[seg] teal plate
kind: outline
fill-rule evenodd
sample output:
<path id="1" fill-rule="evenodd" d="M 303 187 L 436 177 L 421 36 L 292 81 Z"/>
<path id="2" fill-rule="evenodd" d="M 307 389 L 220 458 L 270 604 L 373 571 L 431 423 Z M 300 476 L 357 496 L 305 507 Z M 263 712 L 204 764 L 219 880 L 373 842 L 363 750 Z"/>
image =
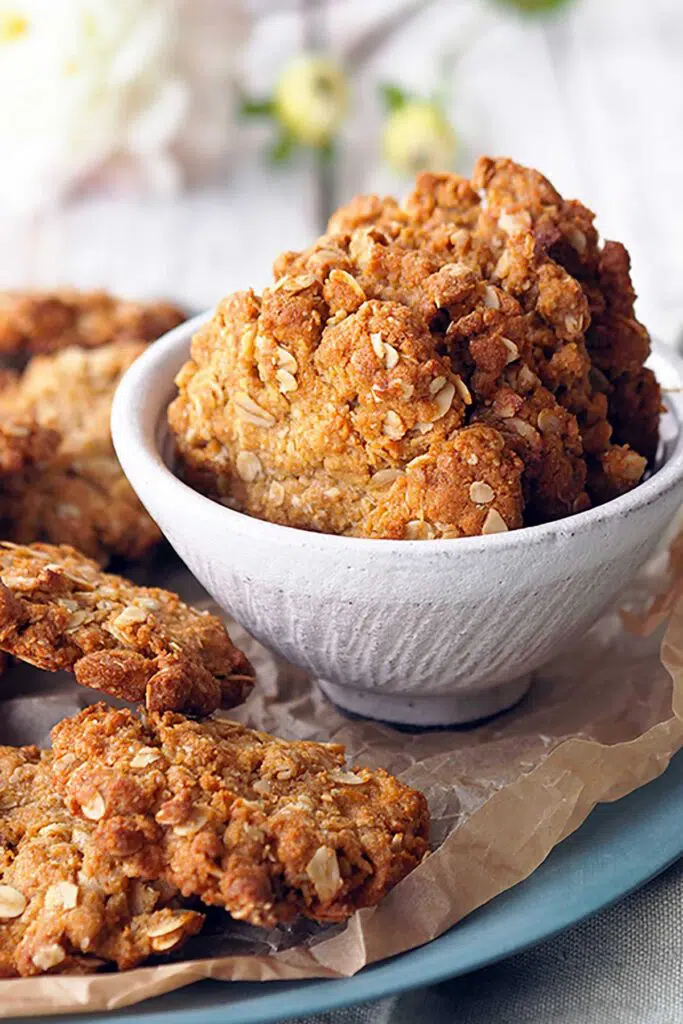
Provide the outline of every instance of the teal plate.
<path id="1" fill-rule="evenodd" d="M 532 876 L 478 910 L 445 934 L 425 946 L 370 967 L 349 979 L 302 982 L 224 983 L 205 981 L 113 1014 L 79 1015 L 70 1019 L 76 1024 L 125 1024 L 226 1024 L 267 1024 L 379 998 L 460 975 L 502 959 L 538 943 L 594 913 L 645 883 L 683 854 L 683 752 L 661 777 L 616 803 L 598 807 L 580 829 L 556 848 Z M 65 1016 L 41 1018 L 64 1024 Z"/>

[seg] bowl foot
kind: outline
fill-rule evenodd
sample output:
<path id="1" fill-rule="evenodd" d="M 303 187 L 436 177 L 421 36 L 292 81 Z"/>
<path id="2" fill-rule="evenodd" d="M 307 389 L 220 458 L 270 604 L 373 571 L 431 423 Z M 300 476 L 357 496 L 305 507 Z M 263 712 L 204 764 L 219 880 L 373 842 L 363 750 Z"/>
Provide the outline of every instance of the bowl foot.
<path id="1" fill-rule="evenodd" d="M 344 710 L 366 717 L 397 724 L 430 727 L 459 725 L 489 717 L 512 707 L 525 695 L 531 685 L 531 672 L 512 680 L 503 682 L 477 692 L 434 696 L 407 696 L 390 693 L 374 693 L 320 679 L 316 680 L 324 694 L 335 704 Z"/>

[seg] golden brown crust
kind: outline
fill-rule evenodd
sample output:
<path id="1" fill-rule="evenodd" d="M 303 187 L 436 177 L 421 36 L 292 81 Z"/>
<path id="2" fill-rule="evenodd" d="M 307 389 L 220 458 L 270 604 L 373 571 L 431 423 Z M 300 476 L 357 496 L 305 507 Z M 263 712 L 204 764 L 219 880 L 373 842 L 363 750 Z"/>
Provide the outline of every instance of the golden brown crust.
<path id="1" fill-rule="evenodd" d="M 154 878 L 128 877 L 111 858 L 100 855 L 94 822 L 69 813 L 54 786 L 51 755 L 32 747 L 18 748 L 0 747 L 0 976 L 30 976 L 45 973 L 89 973 L 110 962 L 122 969 L 133 967 L 149 957 L 178 949 L 203 923 L 203 914 L 181 907 L 173 887 Z"/>
<path id="2" fill-rule="evenodd" d="M 598 456 L 598 464 L 618 466 L 622 460 L 618 451 L 610 457 L 610 435 L 617 446 L 628 444 L 651 463 L 657 451 L 661 393 L 653 373 L 642 366 L 651 351 L 648 331 L 635 317 L 634 306 L 636 295 L 631 279 L 629 254 L 620 242 L 606 241 L 601 245 L 593 224 L 593 215 L 577 201 L 564 201 L 536 171 L 525 171 L 520 185 L 520 169 L 512 170 L 510 161 L 484 161 L 488 172 L 503 190 L 508 200 L 527 200 L 533 213 L 533 228 L 537 245 L 580 283 L 590 312 L 590 322 L 585 331 L 585 345 L 595 377 L 588 387 L 565 388 L 562 402 L 579 415 L 587 451 Z M 603 420 L 612 431 L 601 429 L 602 444 L 595 447 L 596 408 L 604 408 Z M 601 393 L 609 396 L 609 405 L 600 402 Z M 606 500 L 603 489 L 595 500 Z"/>
<path id="3" fill-rule="evenodd" d="M 507 528 L 563 516 L 582 509 L 612 490 L 635 486 L 635 459 L 625 475 L 618 446 L 625 442 L 650 459 L 657 440 L 658 390 L 653 377 L 643 382 L 642 363 L 650 349 L 647 332 L 635 319 L 627 253 L 616 243 L 599 244 L 591 212 L 577 202 L 564 200 L 541 174 L 505 160 L 480 159 L 470 182 L 453 174 L 422 174 L 405 202 L 360 196 L 332 216 L 327 233 L 302 253 L 285 252 L 275 263 L 275 284 L 260 297 L 251 292 L 229 296 L 193 341 L 192 358 L 178 376 L 179 395 L 168 410 L 183 472 L 192 483 L 238 508 L 278 523 L 357 536 L 411 537 L 416 519 L 424 536 L 447 537 L 485 531 L 485 519 L 467 507 L 467 485 L 456 467 L 429 514 L 410 506 L 405 478 L 415 457 L 432 461 L 473 424 L 487 424 L 504 442 L 489 440 L 495 461 L 483 463 L 505 496 L 497 514 Z M 391 486 L 375 492 L 377 475 Z M 439 393 L 444 411 L 428 402 Z M 524 473 L 516 494 L 514 476 Z M 635 413 L 637 426 L 625 425 Z M 636 375 L 641 384 L 626 387 Z"/>
<path id="4" fill-rule="evenodd" d="M 19 414 L 11 417 L 6 416 L 0 419 L 0 487 L 2 491 L 18 489 L 26 478 L 25 474 L 32 470 L 40 470 L 54 458 L 60 439 L 57 431 L 40 425 L 31 416 Z"/>
<path id="5" fill-rule="evenodd" d="M 253 671 L 245 655 L 234 647 L 222 623 L 214 616 L 188 607 L 173 593 L 155 588 L 140 587 L 119 576 L 101 572 L 97 564 L 70 547 L 35 544 L 25 547 L 3 542 L 0 546 L 0 648 L 42 669 L 73 671 L 79 683 L 129 701 L 144 701 L 151 710 L 183 710 L 196 715 L 209 714 L 220 706 L 230 707 L 242 701 L 253 686 Z"/>
<path id="6" fill-rule="evenodd" d="M 477 419 L 495 426 L 502 434 L 507 445 L 519 455 L 525 467 L 524 482 L 527 524 L 539 520 L 559 518 L 588 507 L 590 503 L 586 490 L 587 473 L 581 436 L 576 418 L 557 402 L 554 396 L 527 367 L 509 366 L 496 391 L 479 405 L 474 415 Z"/>
<path id="7" fill-rule="evenodd" d="M 614 437 L 616 441 L 630 446 L 652 463 L 656 455 L 659 438 L 659 420 L 662 407 L 661 389 L 652 370 L 646 367 L 641 367 L 636 370 L 623 373 L 614 380 L 609 398 L 610 418 L 614 428 Z"/>
<path id="8" fill-rule="evenodd" d="M 424 272 L 419 254 L 396 251 L 377 254 L 365 236 L 345 256 L 318 250 L 310 259 L 325 280 L 307 274 L 284 277 L 260 299 L 248 292 L 229 297 L 219 308 L 215 318 L 193 340 L 193 360 L 179 375 L 180 396 L 170 408 L 169 419 L 190 476 L 250 513 L 285 524 L 350 535 L 407 538 L 424 536 L 447 537 L 481 531 L 496 518 L 499 530 L 521 525 L 521 463 L 492 430 L 461 431 L 471 396 L 449 360 L 438 353 L 424 318 L 402 302 L 400 297 L 420 287 Z M 454 465 L 468 446 L 480 461 L 477 479 L 494 487 L 486 508 L 470 497 L 471 474 L 441 475 L 441 486 L 433 494 L 427 519 L 422 486 L 410 486 L 418 468 L 449 460 Z M 419 300 L 426 310 L 436 311 L 432 290 L 447 287 L 452 294 L 481 290 L 476 281 L 445 275 L 429 281 Z M 357 268 L 358 279 L 330 262 Z M 376 264 L 382 261 L 384 277 L 380 286 Z"/>
<path id="9" fill-rule="evenodd" d="M 428 812 L 425 798 L 380 769 L 346 768 L 341 745 L 281 740 L 220 718 L 196 724 L 177 714 L 149 715 L 145 724 L 130 712 L 95 705 L 56 726 L 52 735 L 54 752 L 53 781 L 71 813 L 95 824 L 95 842 L 101 858 L 110 858 L 127 877 L 161 877 L 185 897 L 198 896 L 206 903 L 225 907 L 233 917 L 264 926 L 290 921 L 299 913 L 319 921 L 342 921 L 361 907 L 376 904 L 388 890 L 418 864 L 427 851 Z"/>
<path id="10" fill-rule="evenodd" d="M 122 300 L 101 291 L 83 292 L 67 289 L 41 292 L 21 291 L 0 291 L 0 353 L 49 353 L 71 346 L 92 348 L 118 341 L 152 341 L 186 319 L 184 311 L 174 304 L 164 301 L 142 302 Z"/>
<path id="11" fill-rule="evenodd" d="M 639 482 L 647 466 L 646 458 L 632 450 L 628 445 L 611 445 L 609 449 L 592 461 L 590 471 L 590 482 L 591 491 L 599 501 L 608 501 L 626 492 Z"/>
<path id="12" fill-rule="evenodd" d="M 21 544 L 39 540 L 72 544 L 88 555 L 104 563 L 114 554 L 129 559 L 139 558 L 160 541 L 160 532 L 143 508 L 122 472 L 112 445 L 109 422 L 114 391 L 122 375 L 144 348 L 143 342 L 123 341 L 88 352 L 75 346 L 50 355 L 34 356 L 22 374 L 6 375 L 0 390 L 0 416 L 13 421 L 33 421 L 48 432 L 57 431 L 61 438 L 52 458 L 43 464 L 40 474 L 33 474 L 23 487 L 16 486 L 1 502 L 4 536 Z"/>

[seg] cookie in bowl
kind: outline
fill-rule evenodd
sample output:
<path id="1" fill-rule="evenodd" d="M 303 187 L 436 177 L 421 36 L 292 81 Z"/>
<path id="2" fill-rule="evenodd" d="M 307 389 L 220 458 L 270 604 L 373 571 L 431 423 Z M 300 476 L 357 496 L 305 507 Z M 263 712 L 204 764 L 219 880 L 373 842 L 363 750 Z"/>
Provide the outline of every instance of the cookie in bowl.
<path id="1" fill-rule="evenodd" d="M 251 291 L 229 295 L 192 341 L 191 358 L 177 377 L 179 393 L 168 412 L 183 474 L 192 485 L 242 511 L 280 524 L 351 536 L 399 539 L 451 538 L 499 532 L 567 516 L 626 492 L 639 483 L 656 451 L 661 398 L 655 378 L 643 365 L 651 347 L 646 329 L 635 319 L 628 256 L 619 243 L 600 244 L 590 211 L 578 202 L 564 200 L 541 174 L 506 160 L 480 159 L 470 181 L 451 174 L 422 174 L 403 205 L 390 198 L 359 197 L 333 215 L 327 232 L 304 252 L 282 254 L 275 263 L 275 283 L 258 295 Z"/>
<path id="2" fill-rule="evenodd" d="M 208 314 L 171 332 L 138 358 L 117 389 L 111 424 L 117 455 L 133 487 L 174 548 L 217 602 L 263 644 L 316 677 L 325 694 L 344 710 L 389 721 L 431 727 L 475 720 L 511 706 L 527 691 L 532 674 L 591 626 L 648 559 L 683 500 L 683 363 L 635 319 L 627 253 L 618 243 L 600 242 L 586 207 L 563 199 L 541 174 L 508 161 L 483 158 L 470 180 L 451 175 L 422 175 L 405 202 L 362 196 L 333 215 L 327 234 L 306 251 L 279 256 L 271 288 L 231 295 Z"/>

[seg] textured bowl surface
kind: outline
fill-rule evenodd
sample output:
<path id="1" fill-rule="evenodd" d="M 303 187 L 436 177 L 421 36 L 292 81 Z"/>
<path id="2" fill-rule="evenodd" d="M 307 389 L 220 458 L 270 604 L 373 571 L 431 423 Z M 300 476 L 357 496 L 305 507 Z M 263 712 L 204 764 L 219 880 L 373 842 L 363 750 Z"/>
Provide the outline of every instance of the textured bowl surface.
<path id="1" fill-rule="evenodd" d="M 649 556 L 683 499 L 683 401 L 672 393 L 662 422 L 663 438 L 659 469 L 635 490 L 602 506 L 556 522 L 490 536 L 420 542 L 358 539 L 318 534 L 267 523 L 229 509 L 197 493 L 176 478 L 164 460 L 166 408 L 175 391 L 173 378 L 188 356 L 190 338 L 205 316 L 180 326 L 150 347 L 126 374 L 117 392 L 112 417 L 113 438 L 119 459 L 133 487 L 174 548 L 216 601 L 263 643 L 316 676 L 329 696 L 339 705 L 368 716 L 421 725 L 451 724 L 475 719 L 509 706 L 523 695 L 533 671 L 592 624 Z M 651 364 L 666 387 L 683 387 L 683 365 L 671 351 L 658 344 Z"/>

